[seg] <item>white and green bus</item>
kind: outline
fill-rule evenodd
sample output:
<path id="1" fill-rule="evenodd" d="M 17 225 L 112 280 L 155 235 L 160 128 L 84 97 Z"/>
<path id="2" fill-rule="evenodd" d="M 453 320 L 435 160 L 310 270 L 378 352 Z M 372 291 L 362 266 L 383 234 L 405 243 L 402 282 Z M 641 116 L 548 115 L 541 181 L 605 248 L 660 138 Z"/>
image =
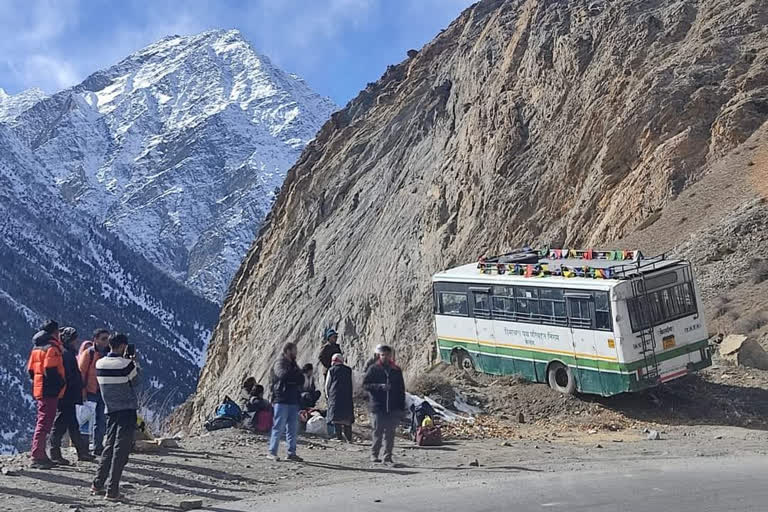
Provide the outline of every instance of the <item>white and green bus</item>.
<path id="1" fill-rule="evenodd" d="M 433 278 L 434 307 L 437 347 L 441 361 L 464 368 L 497 375 L 520 375 L 531 381 L 548 383 L 553 389 L 565 393 L 579 392 L 607 396 L 646 389 L 710 366 L 711 359 L 702 307 L 690 262 L 662 257 L 646 259 L 637 251 L 579 251 L 566 249 L 538 251 L 526 249 L 437 273 Z"/>

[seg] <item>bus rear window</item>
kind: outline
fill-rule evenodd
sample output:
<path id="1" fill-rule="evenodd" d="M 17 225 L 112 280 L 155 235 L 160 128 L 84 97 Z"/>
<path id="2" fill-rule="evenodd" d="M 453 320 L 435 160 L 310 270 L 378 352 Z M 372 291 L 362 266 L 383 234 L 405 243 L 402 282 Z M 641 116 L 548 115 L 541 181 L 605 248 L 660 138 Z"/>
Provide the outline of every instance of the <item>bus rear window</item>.
<path id="1" fill-rule="evenodd" d="M 469 312 L 468 307 L 468 300 L 466 294 L 449 292 L 440 292 L 440 313 L 445 315 L 460 316 L 468 316 Z"/>
<path id="2" fill-rule="evenodd" d="M 685 282 L 674 286 L 653 291 L 647 293 L 647 302 L 643 303 L 643 297 L 634 297 L 628 300 L 632 330 L 636 332 L 646 328 L 659 325 L 698 313 L 693 289 L 692 282 Z"/>

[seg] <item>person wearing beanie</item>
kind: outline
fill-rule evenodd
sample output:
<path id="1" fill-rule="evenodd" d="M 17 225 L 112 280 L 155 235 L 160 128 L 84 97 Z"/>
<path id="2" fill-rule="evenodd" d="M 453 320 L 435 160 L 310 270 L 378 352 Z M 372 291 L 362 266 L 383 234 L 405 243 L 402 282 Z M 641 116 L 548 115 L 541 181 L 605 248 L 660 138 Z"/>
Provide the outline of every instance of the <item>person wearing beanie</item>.
<path id="1" fill-rule="evenodd" d="M 381 462 L 379 454 L 383 444 L 384 450 L 384 463 L 393 463 L 392 457 L 396 429 L 404 414 L 405 408 L 405 386 L 402 371 L 394 362 L 392 355 L 392 349 L 387 345 L 377 347 L 378 358 L 376 363 L 372 364 L 366 373 L 363 383 L 363 387 L 369 394 L 369 405 L 371 410 L 373 443 L 371 449 L 371 462 Z"/>
<path id="2" fill-rule="evenodd" d="M 325 379 L 332 364 L 331 359 L 334 354 L 341 354 L 342 351 L 338 343 L 338 333 L 331 327 L 325 329 L 323 336 L 324 343 L 319 356 L 319 360 L 323 368 L 323 378 Z"/>
<path id="3" fill-rule="evenodd" d="M 338 353 L 332 356 L 332 364 L 326 380 L 326 395 L 328 404 L 327 417 L 328 423 L 335 425 L 336 439 L 352 442 L 352 425 L 354 421 L 353 382 L 351 368 L 345 364 L 342 354 Z"/>
<path id="4" fill-rule="evenodd" d="M 62 346 L 62 359 L 65 372 L 66 388 L 64 396 L 58 401 L 56 414 L 50 438 L 50 460 L 59 465 L 70 465 L 69 461 L 62 456 L 61 444 L 64 434 L 68 433 L 71 441 L 77 452 L 78 461 L 92 462 L 95 458 L 88 453 L 87 443 L 81 436 L 76 413 L 76 405 L 83 403 L 83 382 L 76 356 L 78 348 L 78 333 L 72 326 L 62 329 L 60 335 Z"/>

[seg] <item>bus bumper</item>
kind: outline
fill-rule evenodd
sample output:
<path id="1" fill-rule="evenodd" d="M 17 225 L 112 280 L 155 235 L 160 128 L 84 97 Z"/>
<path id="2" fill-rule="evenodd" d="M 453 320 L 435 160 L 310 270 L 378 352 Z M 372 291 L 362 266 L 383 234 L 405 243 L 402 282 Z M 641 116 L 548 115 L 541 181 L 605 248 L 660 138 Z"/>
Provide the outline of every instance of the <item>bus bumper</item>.
<path id="1" fill-rule="evenodd" d="M 637 375 L 631 382 L 629 391 L 633 392 L 651 388 L 674 380 L 699 371 L 712 365 L 712 356 L 710 346 L 705 346 L 699 349 L 700 361 L 680 361 L 681 366 L 674 368 L 676 359 L 683 359 L 683 357 L 678 358 L 665 362 L 661 367 L 661 372 L 658 378 L 654 379 L 644 379 L 641 375 Z"/>

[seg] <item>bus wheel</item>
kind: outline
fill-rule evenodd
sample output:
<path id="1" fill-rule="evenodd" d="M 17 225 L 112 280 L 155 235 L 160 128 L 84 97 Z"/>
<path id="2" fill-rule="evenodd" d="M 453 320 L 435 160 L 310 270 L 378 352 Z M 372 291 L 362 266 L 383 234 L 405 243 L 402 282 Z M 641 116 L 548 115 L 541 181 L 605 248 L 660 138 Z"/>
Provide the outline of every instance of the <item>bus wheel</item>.
<path id="1" fill-rule="evenodd" d="M 456 350 L 451 355 L 451 363 L 458 368 L 467 371 L 474 371 L 475 367 L 474 363 L 470 355 L 466 351 L 462 350 Z"/>
<path id="2" fill-rule="evenodd" d="M 548 382 L 552 389 L 561 393 L 568 394 L 574 394 L 576 390 L 576 382 L 571 368 L 559 362 L 553 362 L 549 367 L 547 372 Z"/>

